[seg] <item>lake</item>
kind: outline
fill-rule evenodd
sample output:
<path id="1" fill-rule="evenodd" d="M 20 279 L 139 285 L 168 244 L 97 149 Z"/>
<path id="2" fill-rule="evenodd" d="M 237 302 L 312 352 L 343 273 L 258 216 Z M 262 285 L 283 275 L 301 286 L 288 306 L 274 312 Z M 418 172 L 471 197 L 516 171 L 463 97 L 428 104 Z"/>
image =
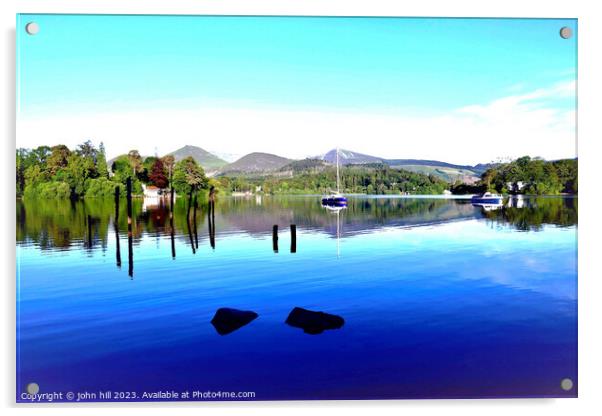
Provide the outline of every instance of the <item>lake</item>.
<path id="1" fill-rule="evenodd" d="M 319 196 L 271 197 L 254 196 L 247 198 L 219 197 L 212 214 L 202 199 L 193 222 L 187 222 L 187 200 L 177 198 L 171 222 L 169 206 L 134 199 L 131 239 L 128 235 L 125 199 L 116 213 L 114 201 L 17 200 L 17 401 L 28 401 L 23 395 L 29 382 L 39 383 L 40 393 L 87 393 L 83 401 L 174 399 L 165 392 L 178 393 L 181 400 L 198 400 L 184 392 L 211 392 L 199 399 L 272 400 L 509 397 L 577 397 L 577 198 L 549 197 L 513 199 L 502 209 L 488 210 L 461 199 L 378 197 L 364 196 L 350 197 L 348 208 L 338 211 L 322 208 Z M 327 313 L 310 319 L 334 315 L 340 324 L 317 328 L 289 317 L 295 307 Z M 257 313 L 241 324 L 211 321 L 221 307 Z M 574 382 L 571 390 L 561 389 L 561 380 L 569 378 Z M 296 225 L 296 245 L 292 242 L 291 224 Z M 277 240 L 273 240 L 274 225 L 278 225 Z"/>

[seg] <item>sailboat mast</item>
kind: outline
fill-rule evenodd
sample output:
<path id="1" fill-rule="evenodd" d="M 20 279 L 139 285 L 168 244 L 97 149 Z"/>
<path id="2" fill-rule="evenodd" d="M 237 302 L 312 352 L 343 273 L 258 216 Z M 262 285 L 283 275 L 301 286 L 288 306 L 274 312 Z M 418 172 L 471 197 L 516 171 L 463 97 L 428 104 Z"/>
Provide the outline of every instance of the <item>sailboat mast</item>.
<path id="1" fill-rule="evenodd" d="M 340 188 L 339 169 L 339 149 L 337 146 L 336 151 L 336 162 L 337 188 L 337 193 L 340 193 Z"/>

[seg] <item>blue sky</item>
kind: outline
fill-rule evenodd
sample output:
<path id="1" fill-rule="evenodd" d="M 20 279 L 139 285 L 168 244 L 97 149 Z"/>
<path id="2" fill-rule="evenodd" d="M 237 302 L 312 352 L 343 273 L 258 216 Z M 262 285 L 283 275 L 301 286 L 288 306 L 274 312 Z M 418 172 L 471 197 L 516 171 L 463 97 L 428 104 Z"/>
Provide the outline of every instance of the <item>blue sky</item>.
<path id="1" fill-rule="evenodd" d="M 397 157 L 427 157 L 431 148 L 442 139 L 433 131 L 419 141 L 431 143 L 413 154 L 405 153 L 422 122 L 430 124 L 445 120 L 471 108 L 490 109 L 493 104 L 509 97 L 523 97 L 516 108 L 502 116 L 504 125 L 513 124 L 514 114 L 532 111 L 539 122 L 522 129 L 541 136 L 539 146 L 525 149 L 528 153 L 541 147 L 544 157 L 574 157 L 574 125 L 568 125 L 575 102 L 576 31 L 576 20 L 488 19 L 341 18 L 133 16 L 22 15 L 18 21 L 19 115 L 23 122 L 23 145 L 82 142 L 83 137 L 105 142 L 110 155 L 123 152 L 127 146 L 147 152 L 169 152 L 174 145 L 189 143 L 223 153 L 251 152 L 250 140 L 241 143 L 240 132 L 227 125 L 241 121 L 246 136 L 256 142 L 257 151 L 285 152 L 284 156 L 301 157 L 323 152 L 335 146 L 366 152 L 371 149 L 359 138 L 336 137 L 336 125 L 363 122 L 353 130 L 372 131 L 370 141 L 379 145 L 378 155 Z M 324 125 L 323 135 L 317 127 L 304 132 L 316 140 L 302 146 L 278 142 L 286 133 L 286 127 L 270 125 L 270 119 L 288 120 L 292 131 L 300 130 L 295 126 Z M 169 129 L 156 125 L 162 117 L 177 137 L 167 143 L 152 132 Z M 31 20 L 40 24 L 40 32 L 34 36 L 26 35 L 22 28 Z M 143 144 L 132 136 L 127 113 L 138 131 L 146 132 Z M 475 154 L 465 155 L 466 161 L 487 161 L 494 153 L 480 155 L 478 148 Z M 558 35 L 562 25 L 573 28 L 575 36 L 567 41 Z M 543 149 L 546 136 L 554 138 L 553 151 Z M 568 129 L 573 131 L 571 146 L 567 145 Z M 454 141 L 461 140 L 461 131 L 453 132 Z M 504 154 L 505 148 L 498 148 L 498 157 L 513 156 Z M 481 129 L 494 128 L 488 119 Z M 465 124 L 454 122 L 458 130 L 467 128 Z M 389 126 L 383 133 L 373 126 Z M 114 131 L 107 130 L 106 124 L 114 124 Z M 566 139 L 560 138 L 560 122 Z M 459 162 L 461 153 L 451 157 Z"/>

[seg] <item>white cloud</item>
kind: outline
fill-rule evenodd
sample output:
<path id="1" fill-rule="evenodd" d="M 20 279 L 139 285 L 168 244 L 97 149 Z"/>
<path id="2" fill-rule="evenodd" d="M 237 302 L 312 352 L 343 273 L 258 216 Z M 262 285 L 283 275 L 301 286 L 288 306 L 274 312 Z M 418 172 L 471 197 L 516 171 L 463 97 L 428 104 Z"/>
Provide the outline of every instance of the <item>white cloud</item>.
<path id="1" fill-rule="evenodd" d="M 142 154 L 163 154 L 186 144 L 190 144 L 225 153 L 245 154 L 254 151 L 268 152 L 290 157 L 300 158 L 324 152 L 336 146 L 383 157 L 436 159 L 457 163 L 470 163 L 487 162 L 502 157 L 537 156 L 552 159 L 575 156 L 575 110 L 557 107 L 558 101 L 570 99 L 575 93 L 575 82 L 567 82 L 523 94 L 504 97 L 483 105 L 466 106 L 442 115 L 414 115 L 327 111 L 298 111 L 271 109 L 208 107 L 182 109 L 173 107 L 127 112 L 106 112 L 90 114 L 68 114 L 50 117 L 19 117 L 17 143 L 18 147 L 32 147 L 62 143 L 72 147 L 88 138 L 97 143 L 103 141 L 111 157 L 137 147 Z"/>

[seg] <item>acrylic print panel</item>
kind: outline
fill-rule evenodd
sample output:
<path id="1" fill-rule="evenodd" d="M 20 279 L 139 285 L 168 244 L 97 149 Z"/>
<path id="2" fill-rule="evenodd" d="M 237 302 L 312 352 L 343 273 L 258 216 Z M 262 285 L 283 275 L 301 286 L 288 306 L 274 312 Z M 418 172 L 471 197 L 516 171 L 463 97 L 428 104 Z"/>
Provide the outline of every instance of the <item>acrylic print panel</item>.
<path id="1" fill-rule="evenodd" d="M 19 15 L 18 20 L 18 123 L 16 176 L 17 266 L 17 401 L 274 400 L 577 397 L 577 252 L 576 55 L 577 21 L 573 19 L 480 19 L 173 16 Z"/>

